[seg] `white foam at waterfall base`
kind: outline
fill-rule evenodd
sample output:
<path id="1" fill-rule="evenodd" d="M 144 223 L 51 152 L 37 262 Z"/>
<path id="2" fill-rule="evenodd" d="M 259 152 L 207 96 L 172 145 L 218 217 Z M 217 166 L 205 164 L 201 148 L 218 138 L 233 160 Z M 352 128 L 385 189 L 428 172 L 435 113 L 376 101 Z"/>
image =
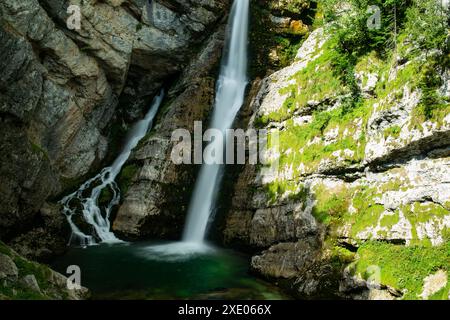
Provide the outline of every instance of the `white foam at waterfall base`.
<path id="1" fill-rule="evenodd" d="M 63 198 L 60 202 L 63 206 L 63 211 L 72 230 L 72 235 L 69 244 L 74 240 L 78 240 L 81 246 L 87 246 L 96 244 L 96 237 L 103 243 L 119 243 L 123 242 L 115 236 L 111 229 L 110 216 L 113 209 L 120 201 L 120 190 L 115 182 L 116 178 L 129 157 L 132 151 L 146 134 L 151 127 L 154 119 L 163 99 L 164 94 L 162 90 L 159 95 L 155 97 L 149 110 L 144 118 L 133 125 L 127 136 L 126 142 L 122 151 L 110 167 L 106 167 L 96 176 L 88 180 L 75 192 Z M 81 212 L 83 220 L 92 228 L 92 235 L 84 234 L 72 219 Z M 106 207 L 100 208 L 98 201 L 101 194 L 104 189 L 109 189 L 112 194 L 112 198 Z M 92 188 L 89 196 L 85 196 L 85 193 Z M 100 184 L 95 186 L 96 182 Z"/>
<path id="2" fill-rule="evenodd" d="M 172 243 L 157 245 L 150 246 L 140 250 L 139 255 L 149 260 L 172 262 L 186 261 L 200 256 L 212 254 L 217 251 L 214 247 L 205 243 L 193 242 L 176 242 Z"/>

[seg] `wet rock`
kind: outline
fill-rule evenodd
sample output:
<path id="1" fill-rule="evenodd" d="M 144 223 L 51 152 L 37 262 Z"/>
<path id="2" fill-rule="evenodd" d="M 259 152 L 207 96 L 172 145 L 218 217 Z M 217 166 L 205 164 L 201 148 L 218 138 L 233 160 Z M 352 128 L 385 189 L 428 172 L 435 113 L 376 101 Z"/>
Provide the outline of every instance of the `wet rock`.
<path id="1" fill-rule="evenodd" d="M 255 213 L 251 222 L 250 237 L 250 244 L 260 247 L 264 247 L 282 241 L 290 241 L 298 239 L 302 239 L 318 233 L 318 225 L 308 208 L 303 208 L 307 203 L 292 203 L 287 205 L 278 207 L 274 207 L 263 209 L 258 209 Z"/>
<path id="2" fill-rule="evenodd" d="M 0 175 L 2 178 L 0 181 L 0 234 L 2 238 L 10 236 L 28 224 L 43 203 L 43 199 L 51 195 L 54 191 L 58 189 L 59 183 L 53 172 L 44 152 L 35 145 L 27 141 L 25 127 L 10 118 L 2 118 L 0 121 L 3 132 L 0 136 Z"/>
<path id="3" fill-rule="evenodd" d="M 318 258 L 315 262 L 309 265 L 303 270 L 297 273 L 296 278 L 292 281 L 291 288 L 294 295 L 302 299 L 343 299 L 337 292 L 336 289 L 340 277 L 339 270 L 329 261 Z"/>
<path id="4" fill-rule="evenodd" d="M 67 278 L 63 275 L 55 271 L 51 271 L 48 280 L 49 282 L 61 290 L 59 293 L 58 290 L 54 290 L 53 293 L 56 299 L 82 300 L 89 299 L 90 297 L 90 292 L 87 288 L 83 287 L 72 289 L 67 289 Z"/>
<path id="5" fill-rule="evenodd" d="M 103 72 L 95 60 L 80 51 L 76 44 L 69 39 L 55 25 L 52 20 L 36 1 L 27 0 L 19 2 L 1 2 L 0 13 L 2 20 L 0 31 L 4 57 L 0 60 L 8 67 L 0 86 L 7 88 L 0 96 L 2 112 L 2 155 L 0 159 L 2 188 L 0 202 L 8 202 L 2 208 L 1 227 L 7 227 L 7 232 L 2 232 L 2 238 L 15 234 L 27 227 L 27 223 L 39 210 L 45 199 L 62 191 L 61 180 L 75 178 L 86 174 L 95 163 L 104 156 L 105 142 L 101 137 L 100 130 L 106 126 L 114 110 L 115 104 L 109 85 Z M 10 55 L 9 50 L 16 53 Z"/>
<path id="6" fill-rule="evenodd" d="M 120 92 L 126 81 L 129 68 L 134 72 L 138 72 L 143 78 L 142 85 L 138 87 L 138 95 L 155 93 L 163 79 L 175 73 L 188 55 L 192 44 L 200 42 L 203 32 L 214 24 L 227 7 L 227 2 L 213 1 L 206 3 L 199 1 L 193 1 L 189 5 L 175 1 L 154 2 L 129 0 L 104 3 L 93 1 L 84 1 L 80 7 L 83 18 L 81 30 L 76 30 L 68 34 L 72 39 L 102 63 L 102 66 L 115 89 Z M 61 23 L 65 21 L 66 17 L 65 9 L 68 4 L 62 4 L 58 1 L 50 0 L 45 0 L 46 7 Z M 149 84 L 152 80 L 157 82 L 150 87 L 144 90 L 144 84 Z"/>
<path id="7" fill-rule="evenodd" d="M 184 128 L 193 132 L 194 121 L 201 121 L 206 115 L 213 102 L 214 86 L 213 79 L 202 78 L 204 79 L 192 84 L 167 107 L 167 112 L 154 129 L 155 133 L 143 141 L 141 145 L 134 153 L 130 159 L 130 163 L 143 163 L 133 178 L 113 225 L 113 230 L 127 237 L 136 238 L 147 236 L 167 238 L 175 238 L 181 231 L 190 196 L 194 176 L 193 167 L 189 165 L 177 165 L 171 161 L 171 152 L 175 143 L 171 141 L 172 130 Z"/>

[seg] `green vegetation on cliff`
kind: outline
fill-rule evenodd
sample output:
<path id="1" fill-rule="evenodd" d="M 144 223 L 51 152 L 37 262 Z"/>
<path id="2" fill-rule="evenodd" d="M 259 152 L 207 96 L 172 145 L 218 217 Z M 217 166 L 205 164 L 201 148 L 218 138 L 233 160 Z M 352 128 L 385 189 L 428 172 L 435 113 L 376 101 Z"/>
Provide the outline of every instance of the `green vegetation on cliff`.
<path id="1" fill-rule="evenodd" d="M 253 78 L 265 76 L 269 72 L 289 65 L 293 60 L 305 36 L 309 32 L 310 14 L 311 14 L 310 5 L 311 1 L 307 0 L 283 1 L 261 1 L 253 0 L 251 6 L 250 51 L 250 77 Z"/>
<path id="2" fill-rule="evenodd" d="M 449 55 L 442 51 L 423 56 L 423 51 L 415 50 L 422 40 L 413 38 L 411 19 L 416 19 L 417 10 L 425 5 L 422 0 L 408 1 L 399 0 L 386 2 L 380 5 L 389 19 L 380 30 L 369 30 L 366 25 L 367 17 L 367 1 L 358 1 L 353 2 L 355 10 L 361 15 L 346 15 L 327 25 L 330 37 L 320 50 L 316 50 L 316 57 L 290 79 L 290 84 L 280 90 L 280 95 L 285 96 L 285 101 L 281 108 L 262 115 L 255 120 L 258 127 L 263 127 L 272 122 L 284 122 L 284 129 L 280 135 L 280 165 L 285 168 L 291 167 L 295 177 L 314 172 L 330 161 L 338 166 L 359 165 L 365 156 L 367 122 L 373 113 L 391 109 L 405 103 L 402 99 L 411 99 L 404 94 L 417 93 L 420 99 L 411 116 L 410 127 L 422 130 L 421 124 L 429 119 L 441 127 L 443 119 L 450 111 L 449 100 L 438 93 L 442 80 L 440 74 L 449 63 Z M 434 23 L 439 27 L 429 26 L 432 34 L 437 33 L 441 35 L 438 42 L 432 42 L 435 47 L 442 48 L 445 33 L 440 23 Z M 402 128 L 395 124 L 383 130 L 385 140 L 389 137 L 398 138 Z M 401 67 L 396 57 L 397 52 L 408 51 L 408 56 Z M 392 32 L 393 7 L 397 6 L 397 23 L 396 32 Z M 304 115 L 312 115 L 312 120 L 298 123 L 294 119 Z M 325 1 L 325 12 L 336 2 Z M 368 77 L 372 77 L 372 88 L 366 88 L 369 81 Z M 436 21 L 442 20 L 442 16 L 435 16 Z M 422 23 L 429 23 L 431 19 L 427 18 Z M 360 84 L 357 84 L 357 74 L 360 78 Z M 367 90 L 363 96 L 361 90 Z M 329 13 L 324 15 L 329 18 Z"/>
<path id="3" fill-rule="evenodd" d="M 447 138 L 437 141 L 441 133 L 447 132 L 450 107 L 448 96 L 448 69 L 450 65 L 448 19 L 438 1 L 414 0 L 395 0 L 385 1 L 351 0 L 347 2 L 331 0 L 320 1 L 318 17 L 323 16 L 323 22 L 318 21 L 313 24 L 325 31 L 315 32 L 312 41 L 307 40 L 301 60 L 273 76 L 267 99 L 263 101 L 255 122 L 256 127 L 279 128 L 279 176 L 265 186 L 269 206 L 276 208 L 290 202 L 298 202 L 312 207 L 312 214 L 326 231 L 322 252 L 328 251 L 338 270 L 356 258 L 357 273 L 364 274 L 369 266 L 375 265 L 381 267 L 381 284 L 402 291 L 404 299 L 436 298 L 448 299 L 449 287 L 448 275 L 450 260 L 448 219 L 450 206 L 441 199 L 447 195 L 441 189 L 446 174 L 444 153 L 436 160 L 425 158 L 429 151 L 444 145 Z M 446 272 L 447 285 L 430 295 L 423 294 L 426 280 L 439 271 Z M 381 10 L 381 27 L 372 29 L 366 26 L 371 13 L 366 10 L 370 5 L 377 5 Z M 357 253 L 355 258 L 348 248 Z"/>
<path id="4" fill-rule="evenodd" d="M 365 243 L 357 251 L 359 257 L 356 263 L 356 272 L 364 276 L 370 266 L 376 266 L 380 268 L 381 283 L 398 289 L 404 292 L 403 299 L 419 299 L 423 291 L 424 283 L 424 279 L 440 270 L 442 270 L 448 273 L 450 269 L 450 242 L 440 246 L 435 247 L 413 246 L 406 247 L 382 242 L 373 241 Z M 450 287 L 450 283 L 448 280 L 446 285 L 431 298 L 439 299 L 447 299 Z"/>

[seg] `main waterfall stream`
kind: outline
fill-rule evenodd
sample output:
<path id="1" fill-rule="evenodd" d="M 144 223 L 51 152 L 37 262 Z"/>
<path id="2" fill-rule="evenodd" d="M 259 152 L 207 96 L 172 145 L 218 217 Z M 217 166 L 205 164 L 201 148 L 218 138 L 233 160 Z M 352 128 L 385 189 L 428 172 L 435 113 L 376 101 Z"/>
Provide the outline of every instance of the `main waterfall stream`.
<path id="1" fill-rule="evenodd" d="M 217 164 L 204 164 L 201 169 L 194 189 L 182 241 L 169 243 L 142 242 L 134 243 L 121 242 L 111 231 L 109 217 L 112 208 L 119 203 L 120 193 L 114 181 L 133 149 L 148 130 L 162 100 L 162 93 L 154 101 L 147 116 L 133 127 L 126 145 L 122 152 L 111 167 L 106 168 L 97 176 L 84 183 L 79 190 L 63 199 L 64 210 L 75 237 L 81 240 L 82 247 L 72 247 L 67 254 L 55 260 L 51 266 L 65 275 L 68 265 L 78 265 L 81 270 L 81 285 L 89 288 L 94 299 L 240 299 L 278 299 L 285 298 L 277 288 L 251 276 L 248 271 L 250 257 L 231 250 L 221 249 L 205 242 L 209 221 L 215 206 L 216 197 L 223 173 L 223 166 Z M 234 0 L 230 16 L 227 41 L 216 91 L 216 97 L 210 127 L 218 130 L 223 134 L 231 126 L 244 100 L 246 84 L 249 0 Z M 93 229 L 93 235 L 84 234 L 72 220 L 77 211 L 73 205 L 74 201 L 81 204 L 83 218 Z M 103 211 L 98 207 L 98 197 L 104 188 L 110 188 L 113 193 L 113 199 Z M 214 140 L 211 144 L 216 150 L 224 147 L 221 142 Z M 88 246 L 94 243 L 97 238 L 101 243 L 95 246 Z M 88 197 L 84 194 L 92 189 Z M 209 159 L 204 159 L 206 163 L 210 163 Z"/>
<path id="2" fill-rule="evenodd" d="M 232 9 L 230 18 L 228 43 L 225 48 L 226 51 L 223 59 L 221 71 L 217 86 L 216 99 L 212 117 L 211 127 L 220 131 L 225 138 L 225 130 L 231 128 L 237 113 L 243 104 L 246 85 L 247 85 L 247 53 L 248 31 L 249 7 L 249 0 L 240 0 L 234 2 Z M 187 221 L 183 237 L 183 241 L 188 242 L 203 242 L 207 231 L 208 222 L 213 209 L 219 185 L 221 180 L 223 165 L 215 164 L 211 164 L 213 159 L 204 159 L 205 164 L 203 164 L 196 183 L 191 204 L 189 208 Z M 211 144 L 219 144 L 223 142 L 216 138 Z M 217 150 L 225 146 L 219 145 L 213 149 Z"/>
<path id="3" fill-rule="evenodd" d="M 228 36 L 225 46 L 221 69 L 216 89 L 216 97 L 212 115 L 211 128 L 220 132 L 226 138 L 226 130 L 231 128 L 235 118 L 244 101 L 245 90 L 247 85 L 247 59 L 249 12 L 249 0 L 235 0 L 232 7 L 228 27 Z M 211 154 L 207 153 L 201 168 L 197 179 L 189 208 L 182 241 L 156 246 L 148 247 L 149 254 L 167 259 L 185 259 L 190 256 L 207 253 L 216 250 L 205 242 L 205 238 L 209 221 L 214 208 L 223 172 L 223 165 L 216 164 Z M 220 150 L 225 148 L 221 139 L 214 139 L 208 147 L 214 150 Z"/>

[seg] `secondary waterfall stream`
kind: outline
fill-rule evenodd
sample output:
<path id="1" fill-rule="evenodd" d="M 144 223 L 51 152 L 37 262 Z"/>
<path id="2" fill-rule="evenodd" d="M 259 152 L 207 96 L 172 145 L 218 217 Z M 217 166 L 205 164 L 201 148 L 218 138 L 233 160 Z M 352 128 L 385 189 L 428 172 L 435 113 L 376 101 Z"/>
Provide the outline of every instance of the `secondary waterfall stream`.
<path id="1" fill-rule="evenodd" d="M 243 103 L 244 99 L 245 89 L 247 85 L 247 53 L 248 31 L 249 7 L 249 0 L 235 0 L 231 11 L 229 27 L 229 32 L 220 74 L 218 81 L 216 92 L 216 99 L 212 117 L 211 128 L 218 129 L 224 138 L 226 130 L 231 127 L 236 116 Z M 205 164 L 202 165 L 194 190 L 191 203 L 188 212 L 188 216 L 183 237 L 183 241 L 187 242 L 202 243 L 205 237 L 210 216 L 213 209 L 219 185 L 222 177 L 223 165 L 217 164 L 207 164 L 212 162 L 212 159 L 204 159 Z M 217 150 L 225 146 L 217 145 L 223 142 L 217 139 L 211 142 L 211 144 L 216 144 L 213 149 Z"/>
<path id="2" fill-rule="evenodd" d="M 113 208 L 120 203 L 120 191 L 115 182 L 116 178 L 129 157 L 132 151 L 146 134 L 150 128 L 162 101 L 164 95 L 162 90 L 159 95 L 155 97 L 148 112 L 143 119 L 134 124 L 128 134 L 123 150 L 115 160 L 111 166 L 105 168 L 96 176 L 88 180 L 75 192 L 63 198 L 60 202 L 63 206 L 63 211 L 72 230 L 71 242 L 73 237 L 79 240 L 82 246 L 92 245 L 96 243 L 96 237 L 102 242 L 112 243 L 121 242 L 113 233 L 110 229 L 110 215 Z M 92 227 L 93 231 L 93 236 L 83 233 L 73 220 L 78 211 L 78 207 L 80 207 L 84 221 Z M 99 198 L 103 190 L 108 188 L 112 191 L 112 198 L 106 207 L 99 208 Z M 91 189 L 90 195 L 86 197 L 85 194 Z M 99 183 L 97 186 L 93 187 L 94 183 Z"/>

